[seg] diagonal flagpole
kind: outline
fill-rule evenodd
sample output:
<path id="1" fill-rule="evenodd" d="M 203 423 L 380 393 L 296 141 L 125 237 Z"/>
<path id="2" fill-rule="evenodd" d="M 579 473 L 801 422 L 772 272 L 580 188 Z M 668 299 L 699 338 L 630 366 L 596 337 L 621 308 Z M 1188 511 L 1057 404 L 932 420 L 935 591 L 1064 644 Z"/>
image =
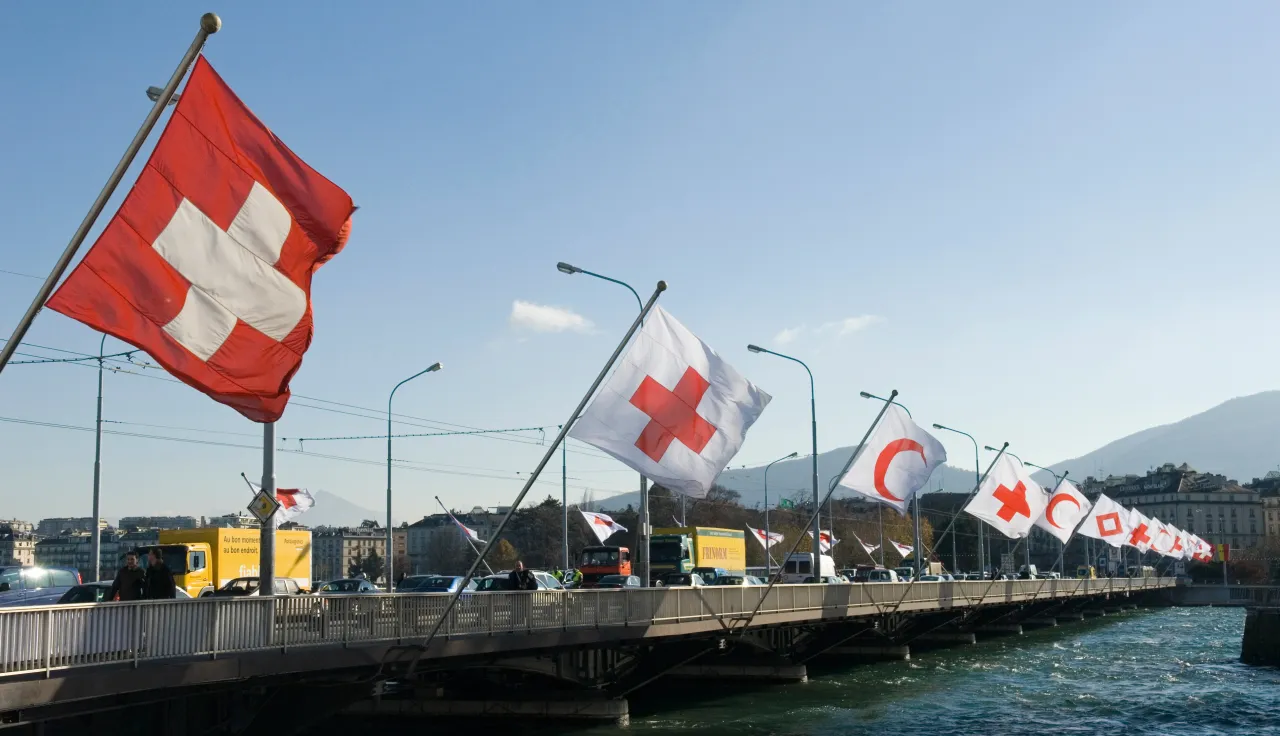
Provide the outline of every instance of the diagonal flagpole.
<path id="1" fill-rule="evenodd" d="M 877 563 L 876 558 L 867 549 L 865 545 L 858 535 L 851 531 L 850 533 L 854 536 L 856 541 L 858 542 L 860 546 L 868 556 L 870 558 L 873 565 Z"/>
<path id="2" fill-rule="evenodd" d="M 806 528 L 813 528 L 822 507 L 831 497 L 840 480 L 846 475 L 867 441 L 898 393 L 895 388 L 890 395 L 860 441 L 855 447 L 844 467 L 835 477 L 830 485 L 825 497 L 821 502 L 815 505 L 814 513 L 806 524 Z M 767 587 L 761 594 L 757 603 L 749 615 L 741 619 L 742 623 L 740 629 L 744 632 L 768 597 L 769 593 L 780 580 L 784 570 L 780 568 L 771 578 Z M 798 536 L 791 550 L 783 559 L 785 564 L 786 559 L 797 552 L 800 544 L 805 538 L 803 534 Z M 821 567 L 819 558 L 812 561 L 811 570 L 815 579 L 819 578 Z"/>
<path id="3" fill-rule="evenodd" d="M 991 462 L 986 470 L 979 478 L 974 488 L 961 506 L 960 511 L 969 503 L 978 492 L 985 481 L 988 475 L 996 463 L 1005 452 L 1009 444 L 1005 442 L 1000 449 L 996 456 Z M 897 611 L 900 606 L 920 576 L 916 575 L 908 585 L 902 596 L 894 606 L 893 611 Z M 945 537 L 951 530 L 959 516 L 959 511 L 952 518 L 942 535 L 937 539 Z"/>
<path id="4" fill-rule="evenodd" d="M 665 281 L 659 281 L 654 291 L 639 313 L 607 362 L 560 430 L 541 460 L 530 475 L 505 516 L 465 575 L 457 590 L 452 594 L 442 613 L 423 643 L 410 668 L 410 675 L 419 659 L 425 654 L 430 643 L 444 623 L 479 566 L 498 541 L 525 497 L 568 433 L 575 419 L 581 414 L 660 296 L 667 288 Z"/>
<path id="5" fill-rule="evenodd" d="M 455 526 L 459 523 L 449 510 L 445 506 L 437 496 L 434 497 L 437 502 L 455 524 Z M 464 536 L 469 544 L 478 557 L 480 554 L 480 550 L 476 547 L 473 539 L 463 531 Z M 495 574 L 486 561 L 484 564 L 490 575 Z"/>
<path id="6" fill-rule="evenodd" d="M 199 30 L 165 87 L 155 100 L 153 106 L 89 210 L 7 342 L 0 349 L 0 372 L 2 372 L 77 252 L 166 107 L 173 97 L 179 84 L 202 49 L 209 35 L 217 32 L 221 26 L 221 19 L 215 13 L 206 13 L 201 17 Z"/>

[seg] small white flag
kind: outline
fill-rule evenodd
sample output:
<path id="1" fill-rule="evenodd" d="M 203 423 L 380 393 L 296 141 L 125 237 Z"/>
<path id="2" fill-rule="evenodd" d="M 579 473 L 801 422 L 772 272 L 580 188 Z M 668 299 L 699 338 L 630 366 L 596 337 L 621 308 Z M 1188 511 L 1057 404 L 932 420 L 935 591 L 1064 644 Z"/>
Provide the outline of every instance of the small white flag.
<path id="1" fill-rule="evenodd" d="M 869 556 L 877 550 L 879 549 L 880 545 L 870 545 L 862 540 L 854 533 L 855 540 L 861 545 Z"/>
<path id="2" fill-rule="evenodd" d="M 820 550 L 823 552 L 828 552 L 837 544 L 842 540 L 833 538 L 832 533 L 828 530 L 820 530 Z M 813 535 L 811 530 L 807 533 L 811 540 Z"/>
<path id="3" fill-rule="evenodd" d="M 591 529 L 602 543 L 616 532 L 627 531 L 627 529 L 613 520 L 609 515 L 601 513 L 584 511 L 580 509 L 580 512 L 588 523 Z"/>
<path id="4" fill-rule="evenodd" d="M 767 550 L 771 547 L 783 541 L 784 537 L 781 533 L 769 532 L 748 526 L 746 528 L 750 531 L 760 544 Z"/>
<path id="5" fill-rule="evenodd" d="M 462 533 L 467 538 L 472 541 L 484 544 L 485 540 L 480 539 L 477 532 L 461 523 L 457 518 L 453 516 L 451 512 L 446 511 L 446 512 L 451 520 Z"/>
<path id="6" fill-rule="evenodd" d="M 890 539 L 889 541 L 892 546 L 897 550 L 901 557 L 905 558 L 911 555 L 914 551 L 914 547 L 909 545 L 902 544 Z"/>

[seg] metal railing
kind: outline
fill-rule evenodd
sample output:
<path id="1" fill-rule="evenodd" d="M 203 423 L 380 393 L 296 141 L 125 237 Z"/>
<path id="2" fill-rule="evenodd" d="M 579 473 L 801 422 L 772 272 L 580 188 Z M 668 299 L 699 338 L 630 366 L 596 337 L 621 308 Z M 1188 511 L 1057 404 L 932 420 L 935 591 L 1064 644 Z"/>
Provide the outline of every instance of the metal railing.
<path id="1" fill-rule="evenodd" d="M 249 652 L 409 640 L 427 636 L 443 613 L 448 594 L 379 594 L 373 595 L 216 598 L 0 609 L 0 677 L 109 664 L 198 657 L 215 658 Z M 651 627 L 711 620 L 729 629 L 752 612 L 766 588 L 751 586 L 714 586 L 710 587 L 479 593 L 464 594 L 438 633 L 449 638 L 540 631 L 636 626 Z M 882 584 L 774 586 L 756 614 L 762 622 L 783 613 L 791 619 L 865 615 L 896 610 L 926 610 L 1132 592 L 1174 586 L 1173 578 L 1142 579 L 933 582 Z"/>

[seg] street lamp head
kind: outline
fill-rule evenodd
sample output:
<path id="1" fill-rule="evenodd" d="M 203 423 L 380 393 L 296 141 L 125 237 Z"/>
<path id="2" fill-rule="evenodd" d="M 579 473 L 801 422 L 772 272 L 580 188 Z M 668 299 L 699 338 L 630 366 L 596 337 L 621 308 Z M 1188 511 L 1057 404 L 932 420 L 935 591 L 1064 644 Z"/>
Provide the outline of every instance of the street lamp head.
<path id="1" fill-rule="evenodd" d="M 784 458 L 784 459 L 788 459 L 797 457 L 798 455 L 798 450 L 797 452 L 793 452 Z"/>
<path id="2" fill-rule="evenodd" d="M 945 429 L 943 426 L 937 423 L 935 423 L 931 426 L 936 429 L 941 430 Z"/>
<path id="3" fill-rule="evenodd" d="M 155 86 L 149 86 L 146 91 L 147 97 L 153 102 L 157 101 L 163 93 L 163 89 Z M 176 93 L 169 99 L 168 105 L 175 105 L 181 97 L 180 93 Z"/>
<path id="4" fill-rule="evenodd" d="M 983 447 L 985 450 L 995 452 L 999 452 L 1000 450 L 991 446 L 988 445 Z"/>
<path id="5" fill-rule="evenodd" d="M 560 272 L 570 275 L 579 273 L 583 270 L 565 262 L 558 262 L 556 266 Z"/>
<path id="6" fill-rule="evenodd" d="M 859 393 L 860 397 L 861 397 L 865 399 L 870 399 L 874 397 L 866 391 L 860 391 Z"/>
<path id="7" fill-rule="evenodd" d="M 427 372 L 436 372 L 442 369 L 442 363 L 436 362 L 427 369 Z"/>
<path id="8" fill-rule="evenodd" d="M 760 353 L 764 351 L 763 348 L 750 343 L 747 347 L 747 351 L 754 353 Z"/>

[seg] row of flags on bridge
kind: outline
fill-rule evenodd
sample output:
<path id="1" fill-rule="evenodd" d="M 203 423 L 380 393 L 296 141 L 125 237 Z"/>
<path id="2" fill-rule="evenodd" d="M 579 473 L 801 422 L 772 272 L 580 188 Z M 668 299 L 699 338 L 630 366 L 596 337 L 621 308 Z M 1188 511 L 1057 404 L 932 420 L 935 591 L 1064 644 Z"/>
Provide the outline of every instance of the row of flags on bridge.
<path id="1" fill-rule="evenodd" d="M 144 350 L 172 375 L 256 422 L 275 422 L 282 414 L 290 396 L 289 386 L 313 337 L 310 281 L 318 268 L 344 249 L 355 208 L 347 193 L 306 164 L 249 110 L 204 58 L 200 57 L 148 162 L 112 220 L 46 305 L 51 309 Z M 607 381 L 569 431 L 570 436 L 594 446 L 665 487 L 695 497 L 705 497 L 717 475 L 728 465 L 771 399 L 663 308 L 655 306 Z M 1077 531 L 1116 546 L 1127 545 L 1171 555 L 1204 556 L 1205 541 L 1105 498 L 1092 505 L 1068 481 L 1045 493 L 1015 458 L 1003 455 L 964 510 L 1010 537 L 1021 538 L 1035 525 L 1066 541 Z M 946 456 L 943 445 L 892 404 L 839 482 L 839 487 L 903 512 Z M 605 515 L 582 512 L 597 535 L 622 529 Z M 462 533 L 475 542 L 479 535 L 450 516 Z M 839 543 L 825 531 L 824 549 Z M 912 549 L 893 543 L 905 555 Z"/>

